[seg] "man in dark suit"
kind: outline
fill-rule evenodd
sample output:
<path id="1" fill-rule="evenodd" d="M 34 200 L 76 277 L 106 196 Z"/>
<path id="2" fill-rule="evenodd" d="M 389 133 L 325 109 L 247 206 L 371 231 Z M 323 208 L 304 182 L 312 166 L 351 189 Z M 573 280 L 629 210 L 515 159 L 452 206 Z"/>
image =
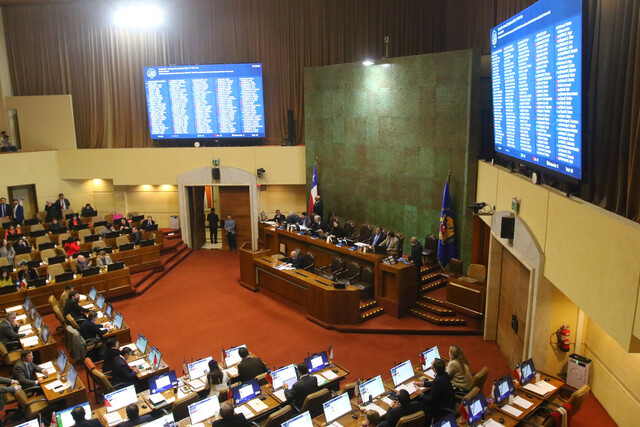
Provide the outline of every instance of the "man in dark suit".
<path id="1" fill-rule="evenodd" d="M 71 291 L 68 298 L 64 308 L 64 314 L 65 316 L 69 314 L 77 321 L 85 321 L 86 319 L 85 315 L 91 311 L 79 305 L 79 301 L 80 295 L 75 291 Z"/>
<path id="2" fill-rule="evenodd" d="M 302 258 L 297 250 L 293 250 L 290 254 L 290 257 L 284 258 L 281 260 L 286 263 L 290 263 L 294 268 L 301 268 L 302 266 Z"/>
<path id="3" fill-rule="evenodd" d="M 139 416 L 139 408 L 134 402 L 126 407 L 126 412 L 128 420 L 120 424 L 119 427 L 132 427 L 149 422 L 153 420 L 151 414 L 147 414 L 143 416 Z"/>
<path id="4" fill-rule="evenodd" d="M 24 221 L 24 209 L 17 199 L 13 199 L 13 219 L 14 223 L 19 224 L 21 225 Z"/>
<path id="5" fill-rule="evenodd" d="M 245 347 L 239 348 L 238 354 L 242 359 L 238 366 L 238 377 L 239 381 L 244 382 L 253 379 L 258 375 L 267 372 L 267 367 L 261 359 L 257 357 L 250 357 L 248 351 Z"/>
<path id="6" fill-rule="evenodd" d="M 221 405 L 220 414 L 222 418 L 212 423 L 212 427 L 249 427 L 250 423 L 248 422 L 243 414 L 235 414 L 233 406 L 229 402 L 225 402 Z"/>
<path id="7" fill-rule="evenodd" d="M 438 358 L 432 362 L 432 367 L 436 375 L 433 381 L 429 381 L 425 379 L 423 383 L 415 382 L 414 385 L 424 387 L 430 387 L 430 389 L 424 392 L 420 397 L 421 402 L 426 416 L 426 424 L 430 425 L 431 421 L 434 417 L 444 415 L 443 407 L 453 411 L 455 407 L 455 396 L 449 375 L 446 373 L 444 361 Z"/>
<path id="8" fill-rule="evenodd" d="M 401 417 L 422 411 L 422 406 L 416 401 L 412 402 L 409 394 L 407 390 L 403 389 L 398 392 L 398 399 L 392 408 L 388 411 L 384 417 L 385 425 L 391 427 L 395 427 L 398 421 Z"/>
<path id="9" fill-rule="evenodd" d="M 329 228 L 327 224 L 323 222 L 321 217 L 317 214 L 314 218 L 314 221 L 310 227 L 315 234 L 321 235 L 327 232 Z"/>
<path id="10" fill-rule="evenodd" d="M 14 366 L 12 370 L 12 377 L 18 381 L 23 388 L 33 387 L 39 384 L 41 382 L 37 378 L 36 373 L 42 373 L 46 375 L 49 373 L 37 365 L 33 361 L 33 354 L 31 350 L 23 350 L 21 353 L 21 359 Z"/>
<path id="11" fill-rule="evenodd" d="M 53 218 L 51 223 L 49 226 L 48 231 L 51 233 L 55 230 L 61 229 L 65 227 L 60 223 L 59 223 L 57 218 Z"/>
<path id="12" fill-rule="evenodd" d="M 212 208 L 210 213 L 207 216 L 207 220 L 209 224 L 209 228 L 210 240 L 211 243 L 217 244 L 218 226 L 220 220 L 218 215 L 215 212 L 215 208 Z"/>
<path id="13" fill-rule="evenodd" d="M 276 212 L 274 218 L 271 219 L 271 221 L 274 221 L 280 224 L 286 220 L 286 217 L 282 214 L 280 210 L 276 210 Z"/>
<path id="14" fill-rule="evenodd" d="M 139 245 L 142 239 L 142 232 L 136 227 L 132 227 L 131 236 L 132 241 L 136 246 Z"/>
<path id="15" fill-rule="evenodd" d="M 78 406 L 71 411 L 71 414 L 74 421 L 76 427 L 102 427 L 101 422 L 97 419 L 86 419 L 86 414 L 85 410 L 82 406 Z"/>
<path id="16" fill-rule="evenodd" d="M 58 212 L 58 218 L 63 218 L 63 214 L 62 216 L 64 210 L 69 209 L 70 205 L 70 204 L 69 200 L 65 198 L 63 193 L 59 193 L 59 198 L 56 202 L 56 208 Z"/>
<path id="17" fill-rule="evenodd" d="M 55 218 L 57 218 L 57 210 L 55 206 L 51 201 L 47 200 L 45 208 L 44 208 L 46 213 L 45 222 L 49 222 L 50 223 Z"/>
<path id="18" fill-rule="evenodd" d="M 0 199 L 0 217 L 11 217 L 12 213 L 12 211 L 11 207 L 7 204 L 6 200 L 7 199 L 3 197 L 1 198 Z"/>
<path id="19" fill-rule="evenodd" d="M 298 215 L 292 211 L 290 211 L 288 217 L 287 215 L 286 220 L 287 224 L 293 225 L 298 224 L 298 223 L 300 219 L 299 215 Z"/>
<path id="20" fill-rule="evenodd" d="M 323 215 L 323 203 L 320 196 L 318 194 L 315 198 L 313 208 L 313 212 L 315 215 L 319 215 L 321 218 Z"/>
<path id="21" fill-rule="evenodd" d="M 149 215 L 140 225 L 141 230 L 142 229 L 147 229 L 145 228 L 150 227 L 156 224 L 156 222 L 151 218 L 153 217 Z"/>
<path id="22" fill-rule="evenodd" d="M 90 264 L 83 255 L 79 255 L 77 258 L 76 267 L 77 272 L 80 273 L 90 267 Z"/>
<path id="23" fill-rule="evenodd" d="M 16 319 L 16 313 L 12 312 L 8 312 L 5 316 L 3 320 L 0 324 L 0 341 L 4 344 L 17 341 L 21 338 L 25 336 L 25 334 L 18 334 L 19 325 Z"/>
<path id="24" fill-rule="evenodd" d="M 307 212 L 302 212 L 301 216 L 299 219 L 299 224 L 308 228 L 309 227 L 312 225 L 313 220 L 312 216 L 307 214 Z"/>
<path id="25" fill-rule="evenodd" d="M 375 233 L 371 236 L 367 243 L 374 247 L 374 249 L 382 243 L 386 238 L 386 233 L 383 232 L 382 228 L 378 226 L 379 227 L 376 227 Z"/>
<path id="26" fill-rule="evenodd" d="M 136 367 L 131 368 L 127 362 L 131 354 L 131 349 L 128 347 L 124 347 L 121 351 L 120 356 L 114 358 L 113 362 L 112 371 L 113 383 L 118 384 L 133 385 L 136 383 L 138 368 Z"/>
<path id="27" fill-rule="evenodd" d="M 82 337 L 87 341 L 93 343 L 97 342 L 97 340 L 102 338 L 107 331 L 108 330 L 102 328 L 94 322 L 97 317 L 97 313 L 92 311 L 87 314 L 87 320 L 81 323 L 79 332 Z"/>
<path id="28" fill-rule="evenodd" d="M 317 379 L 316 377 L 308 374 L 308 368 L 306 363 L 302 362 L 297 365 L 298 372 L 300 376 L 298 380 L 290 390 L 285 390 L 285 396 L 288 402 L 294 402 L 297 407 L 301 408 L 307 396 L 319 390 Z"/>
<path id="29" fill-rule="evenodd" d="M 420 271 L 423 264 L 422 262 L 422 258 L 423 246 L 415 236 L 410 238 L 411 246 L 411 251 L 408 259 L 414 263 L 417 268 L 419 278 L 420 276 Z"/>

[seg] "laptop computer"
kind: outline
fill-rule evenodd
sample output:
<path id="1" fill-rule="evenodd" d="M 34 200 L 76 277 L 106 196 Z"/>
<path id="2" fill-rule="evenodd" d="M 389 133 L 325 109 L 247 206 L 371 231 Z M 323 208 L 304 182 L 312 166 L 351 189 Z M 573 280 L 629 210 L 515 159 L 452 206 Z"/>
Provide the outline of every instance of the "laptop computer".
<path id="1" fill-rule="evenodd" d="M 123 244 L 118 247 L 118 250 L 121 252 L 131 250 L 135 249 L 134 248 L 134 244 L 132 243 L 126 243 L 128 244 Z"/>
<path id="2" fill-rule="evenodd" d="M 139 334 L 137 339 L 135 343 L 135 345 L 140 354 L 145 354 L 145 352 L 147 348 L 148 340 L 144 335 L 140 334 Z"/>
<path id="3" fill-rule="evenodd" d="M 55 282 L 58 283 L 69 281 L 74 279 L 74 273 L 72 272 L 66 272 L 55 276 Z"/>
<path id="4" fill-rule="evenodd" d="M 46 234 L 46 230 L 32 230 L 34 231 L 30 231 L 29 237 L 34 238 L 43 236 Z"/>
<path id="5" fill-rule="evenodd" d="M 112 254 L 113 252 L 113 247 L 111 246 L 104 246 L 106 247 L 98 248 L 99 251 L 103 251 L 108 254 Z"/>
<path id="6" fill-rule="evenodd" d="M 511 375 L 507 375 L 499 379 L 494 382 L 494 391 L 495 403 L 500 406 L 504 403 L 508 401 L 508 397 L 514 393 L 514 389 L 513 382 Z"/>
<path id="7" fill-rule="evenodd" d="M 433 427 L 458 427 L 458 424 L 455 415 L 451 414 L 449 414 L 439 421 L 435 422 L 434 421 Z"/>
<path id="8" fill-rule="evenodd" d="M 107 412 L 113 412 L 125 407 L 132 403 L 136 403 L 138 399 L 136 393 L 134 385 L 131 385 L 121 389 L 104 395 L 104 399 Z"/>
<path id="9" fill-rule="evenodd" d="M 467 424 L 472 427 L 474 424 L 479 423 L 482 419 L 483 414 L 487 412 L 487 403 L 484 394 L 480 392 L 468 401 L 468 415 Z"/>
<path id="10" fill-rule="evenodd" d="M 534 378 L 537 372 L 532 358 L 531 358 L 521 363 L 520 367 L 521 375 L 520 384 L 525 385 Z"/>
<path id="11" fill-rule="evenodd" d="M 149 390 L 151 395 L 158 393 L 174 388 L 178 387 L 178 382 L 175 370 L 172 370 L 168 372 L 148 379 Z"/>
<path id="12" fill-rule="evenodd" d="M 162 354 L 156 347 L 152 346 L 149 352 L 148 357 L 149 362 L 153 368 L 158 369 L 160 365 L 162 358 Z"/>
<path id="13" fill-rule="evenodd" d="M 75 215 L 75 213 L 69 213 L 65 215 L 65 219 L 68 220 L 72 219 Z"/>
<path id="14" fill-rule="evenodd" d="M 261 395 L 261 389 L 259 383 L 257 379 L 253 379 L 234 387 L 231 388 L 233 399 L 234 405 L 239 405 Z"/>
<path id="15" fill-rule="evenodd" d="M 60 372 L 64 372 L 66 367 L 67 361 L 68 359 L 65 352 L 61 350 L 60 349 L 58 357 L 56 361 L 56 364 Z"/>
<path id="16" fill-rule="evenodd" d="M 154 224 L 143 228 L 147 231 L 154 231 L 158 230 L 158 224 Z"/>
<path id="17" fill-rule="evenodd" d="M 311 416 L 309 411 L 306 411 L 289 420 L 282 423 L 281 427 L 312 427 L 313 425 Z"/>
<path id="18" fill-rule="evenodd" d="M 91 288 L 88 296 L 90 300 L 95 301 L 95 300 L 97 296 L 97 290 L 93 285 Z"/>
<path id="19" fill-rule="evenodd" d="M 79 230 L 88 229 L 89 227 L 87 223 L 81 223 L 74 227 L 74 230 Z"/>
<path id="20" fill-rule="evenodd" d="M 241 358 L 238 353 L 241 348 L 246 348 L 246 344 L 242 344 L 244 345 L 237 346 L 228 350 L 225 350 L 224 354 L 226 367 L 230 367 L 237 364 L 241 361 Z"/>
<path id="21" fill-rule="evenodd" d="M 0 287 L 0 295 L 5 295 L 17 292 L 17 288 L 18 287 L 14 286 L 9 285 L 11 286 L 6 286 Z"/>
<path id="22" fill-rule="evenodd" d="M 31 226 L 40 223 L 39 219 L 37 218 L 30 218 L 24 220 L 23 225 L 27 226 Z"/>
<path id="23" fill-rule="evenodd" d="M 19 240 L 24 235 L 20 234 L 14 234 L 6 237 L 7 241 L 9 241 L 11 242 Z"/>
<path id="24" fill-rule="evenodd" d="M 217 395 L 214 395 L 203 400 L 190 405 L 188 407 L 189 414 L 191 425 L 195 425 L 215 416 L 220 413 L 220 403 Z"/>
<path id="25" fill-rule="evenodd" d="M 28 288 L 33 287 L 38 288 L 46 285 L 46 278 L 44 277 L 39 277 L 41 278 L 32 279 L 27 281 L 27 286 Z"/>
<path id="26" fill-rule="evenodd" d="M 110 231 L 105 234 L 105 237 L 106 239 L 119 237 L 120 236 L 120 232 L 118 231 Z"/>
<path id="27" fill-rule="evenodd" d="M 94 222 L 94 228 L 100 226 L 107 226 L 108 224 L 106 220 L 102 220 L 104 221 L 98 221 Z"/>
<path id="28" fill-rule="evenodd" d="M 107 266 L 107 269 L 109 272 L 123 269 L 125 264 L 121 261 L 119 262 L 115 262 Z"/>
<path id="29" fill-rule="evenodd" d="M 424 360 L 424 364 L 422 364 L 422 367 L 423 371 L 427 371 L 427 370 L 431 369 L 432 364 L 434 359 L 439 359 L 440 357 L 439 351 L 437 346 L 435 346 L 431 348 L 426 350 L 421 353 L 422 357 L 420 358 Z"/>
<path id="30" fill-rule="evenodd" d="M 345 393 L 324 403 L 323 404 L 323 411 L 328 425 L 348 413 L 351 412 L 352 408 L 349 399 L 348 393 Z"/>
<path id="31" fill-rule="evenodd" d="M 144 215 L 135 215 L 137 216 L 132 216 L 131 221 L 134 222 L 138 222 L 144 220 Z"/>

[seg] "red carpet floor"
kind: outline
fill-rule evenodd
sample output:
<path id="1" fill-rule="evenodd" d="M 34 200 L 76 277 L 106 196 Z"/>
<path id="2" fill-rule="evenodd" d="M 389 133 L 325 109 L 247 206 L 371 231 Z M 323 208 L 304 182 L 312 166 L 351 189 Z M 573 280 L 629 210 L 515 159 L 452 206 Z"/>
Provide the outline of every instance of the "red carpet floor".
<path id="1" fill-rule="evenodd" d="M 131 329 L 134 341 L 138 333 L 143 333 L 163 354 L 163 359 L 179 373 L 184 358 L 189 360 L 211 355 L 219 361 L 222 348 L 245 344 L 271 367 L 300 361 L 310 353 L 326 349 L 330 344 L 334 347 L 335 361 L 352 372 L 346 382 L 381 374 L 385 378 L 389 378 L 389 367 L 408 359 L 416 362 L 419 349 L 438 345 L 441 352 L 446 353 L 450 344 L 459 344 L 467 356 L 474 372 L 487 365 L 490 369 L 490 380 L 508 373 L 509 369 L 495 342 L 485 341 L 480 336 L 436 336 L 341 333 L 324 329 L 307 320 L 304 315 L 282 301 L 278 301 L 261 293 L 254 293 L 241 287 L 237 281 L 239 275 L 238 256 L 236 252 L 199 250 L 195 252 L 141 296 L 113 302 L 116 310 L 121 312 Z M 574 420 L 571 426 L 614 426 L 615 424 L 595 398 L 590 397 Z M 57 324 L 53 316 L 46 316 L 45 321 L 53 325 Z M 484 393 L 490 392 L 489 380 Z"/>

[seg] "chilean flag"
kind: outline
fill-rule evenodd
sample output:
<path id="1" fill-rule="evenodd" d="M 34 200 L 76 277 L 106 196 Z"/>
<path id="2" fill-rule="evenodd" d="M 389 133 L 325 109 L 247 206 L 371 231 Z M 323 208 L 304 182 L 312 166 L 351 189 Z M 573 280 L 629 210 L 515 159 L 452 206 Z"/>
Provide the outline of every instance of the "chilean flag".
<path id="1" fill-rule="evenodd" d="M 267 371 L 266 379 L 271 386 L 273 386 L 273 379 L 271 374 L 271 370 L 269 367 Z"/>
<path id="2" fill-rule="evenodd" d="M 309 204 L 308 211 L 309 215 L 313 215 L 313 208 L 315 200 L 315 197 L 319 194 L 318 185 L 318 181 L 316 167 L 317 169 L 317 163 L 314 167 L 311 187 Z"/>

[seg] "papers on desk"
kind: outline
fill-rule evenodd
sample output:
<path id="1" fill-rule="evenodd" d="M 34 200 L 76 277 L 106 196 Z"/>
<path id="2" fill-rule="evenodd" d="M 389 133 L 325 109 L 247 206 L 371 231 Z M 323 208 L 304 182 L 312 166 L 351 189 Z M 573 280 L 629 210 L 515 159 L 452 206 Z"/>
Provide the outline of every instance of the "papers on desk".
<path id="1" fill-rule="evenodd" d="M 138 367 L 140 371 L 141 370 L 145 370 L 150 368 L 151 367 L 149 363 L 146 360 L 142 359 L 137 359 L 137 360 L 130 362 L 128 362 L 128 365 L 133 368 L 134 367 Z"/>
<path id="2" fill-rule="evenodd" d="M 112 326 L 111 322 L 106 322 L 102 324 L 102 327 L 106 329 L 111 330 L 113 329 L 113 324 Z M 132 345 L 135 347 L 135 345 L 133 344 L 129 344 Z"/>
<path id="3" fill-rule="evenodd" d="M 29 325 L 24 325 L 19 327 L 18 333 L 25 333 L 25 331 L 32 330 L 32 328 L 31 324 L 27 324 Z"/>
<path id="4" fill-rule="evenodd" d="M 435 377 L 435 373 L 432 368 L 429 368 L 428 370 L 424 372 L 424 375 L 433 380 Z"/>
<path id="5" fill-rule="evenodd" d="M 501 409 L 502 410 L 515 417 L 516 418 L 517 418 L 524 412 L 522 411 L 517 409 L 509 404 L 502 406 Z"/>
<path id="6" fill-rule="evenodd" d="M 222 371 L 227 372 L 228 377 L 233 377 L 238 376 L 238 370 L 235 366 Z"/>
<path id="7" fill-rule="evenodd" d="M 86 295 L 82 294 L 79 294 L 79 300 L 82 301 L 87 299 Z"/>
<path id="8" fill-rule="evenodd" d="M 552 392 L 558 388 L 552 385 L 549 382 L 542 380 L 538 382 L 537 381 L 536 386 L 544 390 L 545 394 L 551 392 Z"/>
<path id="9" fill-rule="evenodd" d="M 26 314 L 23 314 L 16 316 L 16 320 L 19 321 L 24 320 L 28 317 L 27 316 Z"/>
<path id="10" fill-rule="evenodd" d="M 273 393 L 281 402 L 285 402 L 286 400 L 285 393 L 285 389 L 283 388 Z"/>
<path id="11" fill-rule="evenodd" d="M 52 361 L 47 362 L 39 365 L 37 365 L 41 368 L 47 371 L 48 372 L 56 372 L 56 368 L 54 366 Z"/>
<path id="12" fill-rule="evenodd" d="M 164 396 L 160 393 L 155 393 L 157 394 L 153 394 L 148 397 L 149 402 L 156 406 L 161 403 L 165 401 L 165 400 Z"/>
<path id="13" fill-rule="evenodd" d="M 255 417 L 255 415 L 249 408 L 244 405 L 239 405 L 241 406 L 236 406 L 234 409 L 235 413 L 239 414 L 241 413 L 246 417 L 244 418 L 249 419 Z"/>
<path id="14" fill-rule="evenodd" d="M 330 381 L 338 377 L 339 376 L 332 371 L 328 370 L 321 373 L 321 375 Z"/>
<path id="15" fill-rule="evenodd" d="M 56 380 L 42 386 L 46 389 L 49 390 L 61 391 L 67 389 L 71 386 L 70 382 L 66 381 L 68 382 L 63 383 L 59 380 Z"/>
<path id="16" fill-rule="evenodd" d="M 384 396 L 381 400 L 389 406 L 391 407 L 394 403 L 394 401 L 388 397 Z"/>
<path id="17" fill-rule="evenodd" d="M 397 387 L 396 390 L 398 392 L 403 389 L 407 391 L 410 395 L 418 391 L 419 389 L 412 383 L 414 382 L 408 382 Z"/>
<path id="18" fill-rule="evenodd" d="M 311 374 L 318 379 L 317 380 L 319 386 L 329 381 L 326 378 L 319 374 Z"/>
<path id="19" fill-rule="evenodd" d="M 191 388 L 195 390 L 202 389 L 204 388 L 204 383 L 203 381 L 199 379 L 194 379 L 196 380 L 187 381 L 187 383 Z"/>
<path id="20" fill-rule="evenodd" d="M 381 408 L 377 405 L 373 403 L 372 403 L 365 406 L 365 410 L 373 410 L 379 413 L 381 415 L 379 416 L 384 416 L 386 413 L 386 411 Z"/>
<path id="21" fill-rule="evenodd" d="M 91 303 L 81 306 L 86 309 L 90 309 L 94 307 L 94 304 Z"/>
<path id="22" fill-rule="evenodd" d="M 111 426 L 116 424 L 120 424 L 123 420 L 119 413 L 116 411 L 108 413 L 104 413 L 103 416 L 108 425 Z"/>
<path id="23" fill-rule="evenodd" d="M 504 425 L 492 419 L 488 419 L 481 425 L 484 427 L 500 427 Z"/>
<path id="24" fill-rule="evenodd" d="M 282 264 L 280 265 L 275 267 L 276 269 L 281 270 L 295 270 L 295 268 L 290 264 Z"/>
<path id="25" fill-rule="evenodd" d="M 327 425 L 327 427 L 344 427 L 337 421 L 336 421 L 332 422 L 333 423 Z"/>
<path id="26" fill-rule="evenodd" d="M 267 405 L 258 398 L 255 398 L 247 402 L 247 405 L 253 409 L 256 413 L 259 413 L 267 409 L 268 409 L 268 405 Z"/>
<path id="27" fill-rule="evenodd" d="M 15 306 L 9 307 L 5 309 L 5 312 L 15 312 L 20 310 L 24 308 L 23 307 L 22 305 L 19 305 Z"/>
<path id="28" fill-rule="evenodd" d="M 100 311 L 98 311 L 97 314 L 97 318 L 101 318 L 104 317 L 104 314 Z"/>
<path id="29" fill-rule="evenodd" d="M 20 342 L 23 347 L 29 347 L 36 346 L 39 342 L 39 340 L 38 336 L 33 336 L 29 337 L 20 339 Z"/>
<path id="30" fill-rule="evenodd" d="M 514 404 L 517 405 L 522 408 L 527 409 L 533 405 L 533 403 L 519 396 L 516 396 L 513 401 Z"/>
<path id="31" fill-rule="evenodd" d="M 537 394 L 543 396 L 550 392 L 554 391 L 557 388 L 543 380 L 535 384 L 531 383 L 526 384 L 523 388 L 527 390 Z"/>

